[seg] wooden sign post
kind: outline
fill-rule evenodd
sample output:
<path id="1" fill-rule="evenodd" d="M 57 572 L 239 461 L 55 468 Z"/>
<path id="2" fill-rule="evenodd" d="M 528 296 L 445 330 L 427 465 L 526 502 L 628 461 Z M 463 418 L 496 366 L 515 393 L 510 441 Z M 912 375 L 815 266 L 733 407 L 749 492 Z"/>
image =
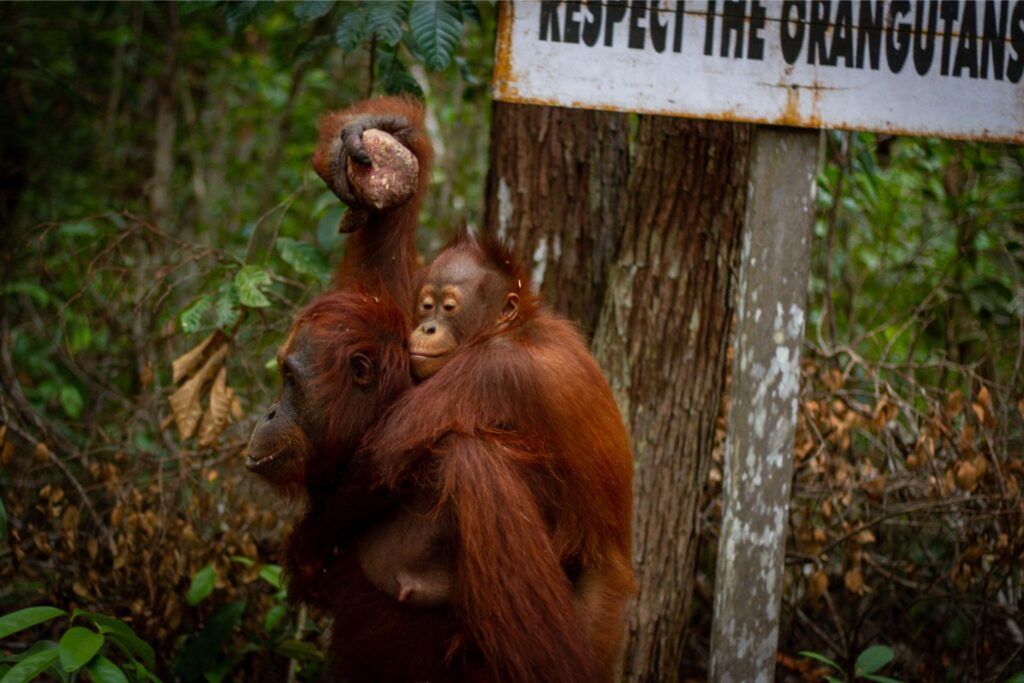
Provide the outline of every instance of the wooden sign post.
<path id="1" fill-rule="evenodd" d="M 635 0 L 600 2 L 548 1 L 502 4 L 493 94 L 502 101 L 758 123 L 750 160 L 743 261 L 739 277 L 737 330 L 724 471 L 723 522 L 717 563 L 710 679 L 717 681 L 771 681 L 774 676 L 798 391 L 819 134 L 776 126 L 849 129 L 1022 143 L 1024 134 L 1024 0 L 1010 2 L 808 1 L 709 0 L 705 1 Z"/>

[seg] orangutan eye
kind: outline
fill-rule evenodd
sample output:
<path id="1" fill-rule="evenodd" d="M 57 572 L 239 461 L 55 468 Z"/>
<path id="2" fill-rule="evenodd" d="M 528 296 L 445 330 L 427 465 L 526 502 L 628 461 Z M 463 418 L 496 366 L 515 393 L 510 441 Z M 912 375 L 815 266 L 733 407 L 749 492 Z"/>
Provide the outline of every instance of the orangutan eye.
<path id="1" fill-rule="evenodd" d="M 429 311 L 433 309 L 433 303 L 428 301 L 424 301 L 422 305 L 422 309 L 425 311 Z"/>
<path id="2" fill-rule="evenodd" d="M 443 309 L 448 312 L 454 311 L 456 307 L 456 303 L 450 299 L 449 301 L 445 301 L 443 305 Z"/>

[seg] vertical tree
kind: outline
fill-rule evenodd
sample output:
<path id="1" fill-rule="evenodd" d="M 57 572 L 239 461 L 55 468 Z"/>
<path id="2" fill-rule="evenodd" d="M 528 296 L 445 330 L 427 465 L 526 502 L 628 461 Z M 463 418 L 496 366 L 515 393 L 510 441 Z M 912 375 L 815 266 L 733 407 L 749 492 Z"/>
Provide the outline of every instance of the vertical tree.
<path id="1" fill-rule="evenodd" d="M 626 118 L 621 115 L 496 103 L 492 125 L 491 166 L 487 195 L 486 226 L 511 240 L 520 258 L 532 266 L 537 285 L 550 303 L 592 333 L 592 349 L 609 379 L 632 436 L 635 462 L 634 560 L 641 588 L 631 612 L 624 675 L 629 681 L 669 681 L 679 678 L 697 549 L 698 501 L 707 475 L 727 364 L 727 349 L 734 306 L 732 292 L 740 254 L 749 143 L 749 126 L 642 115 L 630 149 Z"/>

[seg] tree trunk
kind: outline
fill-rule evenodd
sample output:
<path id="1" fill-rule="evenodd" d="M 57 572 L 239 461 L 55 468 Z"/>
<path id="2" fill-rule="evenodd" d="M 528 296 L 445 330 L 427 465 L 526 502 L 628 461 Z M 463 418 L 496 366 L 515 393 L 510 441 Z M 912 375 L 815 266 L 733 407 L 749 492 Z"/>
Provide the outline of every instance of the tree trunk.
<path id="1" fill-rule="evenodd" d="M 746 125 L 642 116 L 628 164 L 625 143 L 627 119 L 619 115 L 497 103 L 494 111 L 486 226 L 511 240 L 518 254 L 531 264 L 547 302 L 593 331 L 592 349 L 610 382 L 632 437 L 635 465 L 633 557 L 641 588 L 630 613 L 623 677 L 630 681 L 670 681 L 679 679 L 698 543 L 698 506 L 708 471 L 726 371 L 730 326 L 734 309 L 733 290 L 740 254 L 750 130 Z"/>
<path id="2" fill-rule="evenodd" d="M 589 338 L 596 324 L 604 294 L 607 272 L 623 232 L 622 214 L 628 175 L 628 116 L 621 114 L 516 104 L 494 103 L 491 133 L 491 155 L 484 222 L 485 228 L 510 241 L 522 262 L 530 266 L 535 287 L 552 307 L 578 322 Z"/>
<path id="3" fill-rule="evenodd" d="M 727 365 L 727 350 L 734 305 L 732 292 L 740 255 L 750 127 L 734 124 L 644 116 L 639 126 L 625 222 L 626 233 L 613 266 L 593 347 L 597 357 L 608 376 L 632 435 L 635 465 L 633 556 L 641 588 L 631 612 L 624 670 L 626 681 L 669 681 L 679 679 L 698 543 L 698 505 L 708 472 Z"/>

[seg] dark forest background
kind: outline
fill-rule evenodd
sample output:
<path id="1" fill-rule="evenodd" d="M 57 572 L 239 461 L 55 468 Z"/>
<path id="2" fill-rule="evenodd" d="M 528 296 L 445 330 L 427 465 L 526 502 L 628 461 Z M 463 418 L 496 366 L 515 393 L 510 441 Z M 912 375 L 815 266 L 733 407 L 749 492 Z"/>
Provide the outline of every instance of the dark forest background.
<path id="1" fill-rule="evenodd" d="M 529 131 L 529 111 L 493 108 L 489 94 L 497 10 L 487 2 L 230 4 L 0 4 L 0 222 L 4 236 L 0 270 L 0 614 L 39 604 L 69 612 L 0 640 L 0 673 L 73 633 L 82 653 L 95 644 L 74 628 L 105 636 L 87 665 L 94 680 L 120 680 L 100 660 L 139 680 L 315 680 L 322 617 L 288 605 L 276 563 L 282 532 L 297 509 L 245 473 L 242 463 L 250 427 L 276 391 L 275 352 L 294 312 L 322 288 L 345 243 L 335 230 L 343 208 L 309 166 L 318 114 L 375 94 L 407 91 L 425 98 L 437 160 L 418 239 L 428 259 L 463 220 L 481 228 L 497 222 L 495 169 L 499 160 L 523 159 L 517 190 L 550 172 L 527 153 L 563 139 L 519 140 L 508 131 Z M 1005 681 L 1024 669 L 1024 379 L 1024 151 L 1020 147 L 832 131 L 825 133 L 818 196 L 778 671 L 779 680 L 819 680 L 829 666 L 798 654 L 807 650 L 832 659 L 852 677 L 856 658 L 871 645 L 887 645 L 896 657 L 884 673 L 903 680 Z M 689 501 L 694 566 L 669 593 L 685 595 L 672 629 L 658 631 L 679 657 L 650 656 L 626 673 L 632 681 L 706 678 L 726 401 L 723 397 L 701 466 L 698 490 L 682 487 L 672 494 Z M 551 255 L 522 247 L 551 302 L 595 335 L 599 361 L 614 356 L 597 319 L 605 273 L 583 258 L 553 275 L 535 267 Z M 641 191 L 623 180 L 657 143 L 654 117 L 616 115 L 591 129 L 573 124 L 572 139 L 622 153 L 629 163 L 586 167 L 597 189 Z M 225 362 L 193 385 L 175 376 L 171 363 L 212 335 L 230 342 Z M 595 203 L 593 229 L 631 216 Z M 744 161 L 745 126 L 726 129 Z M 564 114 L 549 110 L 552 131 Z M 71 680 L 54 665 L 47 675 Z"/>

